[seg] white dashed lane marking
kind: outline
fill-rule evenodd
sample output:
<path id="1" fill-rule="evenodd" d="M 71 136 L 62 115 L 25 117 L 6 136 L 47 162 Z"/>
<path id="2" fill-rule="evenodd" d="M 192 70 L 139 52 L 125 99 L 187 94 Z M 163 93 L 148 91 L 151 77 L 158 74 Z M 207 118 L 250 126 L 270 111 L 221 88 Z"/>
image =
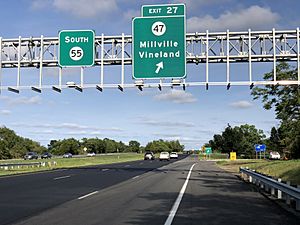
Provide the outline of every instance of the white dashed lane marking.
<path id="1" fill-rule="evenodd" d="M 98 191 L 93 191 L 95 192 L 92 192 L 83 196 L 79 197 L 78 200 L 81 200 L 88 197 L 98 193 Z"/>
<path id="2" fill-rule="evenodd" d="M 72 177 L 69 175 L 68 176 L 64 176 L 55 178 L 52 180 L 58 180 L 68 178 Z"/>

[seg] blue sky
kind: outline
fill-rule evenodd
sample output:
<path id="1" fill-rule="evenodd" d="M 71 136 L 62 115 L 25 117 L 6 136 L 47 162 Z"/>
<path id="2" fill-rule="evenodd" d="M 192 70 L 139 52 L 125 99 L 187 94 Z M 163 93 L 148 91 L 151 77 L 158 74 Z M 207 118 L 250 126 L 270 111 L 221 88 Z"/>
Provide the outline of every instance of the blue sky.
<path id="1" fill-rule="evenodd" d="M 116 89 L 105 90 L 101 93 L 95 89 L 88 89 L 81 93 L 74 90 L 64 90 L 61 94 L 48 90 L 43 90 L 41 95 L 28 90 L 21 91 L 19 95 L 3 90 L 0 96 L 0 125 L 13 129 L 20 135 L 33 139 L 45 145 L 52 139 L 95 137 L 103 138 L 107 137 L 127 143 L 131 140 L 137 140 L 144 145 L 149 141 L 156 139 L 172 140 L 177 139 L 185 145 L 187 149 L 198 148 L 210 140 L 215 133 L 219 133 L 229 124 L 233 126 L 247 123 L 253 124 L 258 128 L 264 130 L 267 135 L 271 127 L 279 124 L 273 111 L 265 111 L 259 101 L 253 101 L 248 87 L 233 87 L 228 91 L 223 87 L 210 87 L 208 91 L 203 87 L 188 88 L 185 92 L 180 89 L 165 88 L 162 92 L 156 89 L 148 89 L 142 92 L 136 89 L 126 89 L 123 93 Z M 154 1 L 114 0 L 21 0 L 17 1 L 3 1 L 0 10 L 0 36 L 4 38 L 31 37 L 38 37 L 42 35 L 49 37 L 57 37 L 59 31 L 65 29 L 94 29 L 97 35 L 110 35 L 131 34 L 131 17 L 140 16 L 141 5 L 148 4 L 175 3 L 182 2 L 187 4 L 187 31 L 192 32 L 202 32 L 208 29 L 212 31 L 225 31 L 229 29 L 235 31 L 257 30 L 282 29 L 295 29 L 300 23 L 300 18 L 299 14 L 300 2 L 289 0 L 284 1 L 270 0 L 259 1 L 219 0 Z M 187 64 L 187 77 L 204 79 L 204 65 L 193 65 Z M 119 67 L 105 67 L 105 82 L 117 79 L 120 72 Z M 9 84 L 15 82 L 17 70 L 12 69 L 4 69 L 2 83 Z M 31 83 L 38 78 L 38 70 L 22 69 L 23 81 Z M 253 71 L 255 76 L 260 77 L 263 73 L 271 71 L 273 64 L 254 64 Z M 247 65 L 231 65 L 231 77 L 237 77 L 247 73 Z M 210 69 L 211 77 L 225 76 L 225 65 L 213 65 Z M 80 76 L 79 70 L 75 69 L 70 71 L 64 75 L 63 81 L 78 80 Z M 93 79 L 100 76 L 100 67 L 87 69 L 87 79 Z M 58 75 L 45 69 L 45 79 L 53 80 Z M 125 75 L 127 81 L 131 82 L 131 66 L 127 66 Z"/>

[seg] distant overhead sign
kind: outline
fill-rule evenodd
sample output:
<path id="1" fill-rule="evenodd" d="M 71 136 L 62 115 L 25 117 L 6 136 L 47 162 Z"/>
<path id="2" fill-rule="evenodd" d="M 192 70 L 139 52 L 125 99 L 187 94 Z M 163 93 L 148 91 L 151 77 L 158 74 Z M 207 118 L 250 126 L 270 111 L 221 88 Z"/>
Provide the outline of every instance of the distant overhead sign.
<path id="1" fill-rule="evenodd" d="M 266 151 L 266 145 L 264 144 L 256 144 L 255 147 L 255 151 L 258 152 L 262 152 Z"/>
<path id="2" fill-rule="evenodd" d="M 186 75 L 186 58 L 185 53 L 186 49 L 185 34 L 185 22 L 186 24 L 185 15 L 185 4 L 175 4 L 173 5 L 165 5 L 143 6 L 142 9 L 142 17 L 135 18 L 132 23 L 133 31 L 133 77 L 137 79 L 158 78 L 184 78 Z"/>
<path id="3" fill-rule="evenodd" d="M 205 147 L 205 153 L 208 154 L 212 154 L 212 148 L 210 147 Z"/>
<path id="4" fill-rule="evenodd" d="M 59 65 L 63 67 L 86 66 L 93 66 L 95 59 L 95 35 L 94 31 L 90 30 L 64 30 L 59 33 Z"/>

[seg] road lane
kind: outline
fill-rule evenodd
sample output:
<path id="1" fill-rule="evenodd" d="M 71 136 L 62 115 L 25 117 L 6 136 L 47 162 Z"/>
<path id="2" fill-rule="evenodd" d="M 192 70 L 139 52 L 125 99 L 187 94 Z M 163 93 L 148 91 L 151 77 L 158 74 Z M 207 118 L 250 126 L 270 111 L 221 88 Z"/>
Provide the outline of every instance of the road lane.
<path id="1" fill-rule="evenodd" d="M 128 180 L 105 189 L 99 190 L 99 192 L 79 201 L 77 199 L 66 203 L 46 211 L 40 214 L 18 223 L 18 225 L 40 224 L 47 225 L 53 224 L 68 225 L 86 225 L 95 224 L 99 225 L 103 224 L 107 225 L 138 224 L 164 224 L 165 221 L 184 183 L 190 169 L 191 165 L 190 161 L 183 160 L 180 164 L 176 164 L 172 163 L 140 175 L 137 178 Z"/>
<path id="2" fill-rule="evenodd" d="M 108 187 L 124 181 L 167 164 L 169 162 L 159 162 L 157 159 L 154 163 L 149 161 L 143 161 L 143 166 L 139 165 L 140 161 L 121 163 L 117 164 L 93 166 L 78 168 L 46 172 L 34 174 L 27 174 L 23 176 L 14 176 L 2 178 L 0 181 L 0 223 L 2 225 L 10 224 L 24 218 L 38 214 L 38 213 L 84 195 L 88 193 Z M 60 177 L 66 177 L 71 176 L 67 178 L 55 180 L 53 179 Z M 125 165 L 129 165 L 129 167 L 124 168 Z"/>
<path id="3" fill-rule="evenodd" d="M 174 219 L 172 225 L 232 225 L 236 224 L 251 225 L 294 225 L 299 224 L 299 220 L 292 215 L 286 212 L 274 203 L 264 197 L 248 184 L 245 183 L 232 174 L 226 172 L 216 166 L 214 162 L 201 161 L 197 164 L 194 169 L 187 189 L 180 206 Z"/>
<path id="4" fill-rule="evenodd" d="M 119 225 L 132 224 L 136 225 L 153 224 L 164 224 L 186 180 L 192 165 L 197 162 L 190 174 L 189 180 L 175 216 L 171 224 L 177 225 L 194 224 L 232 225 L 237 224 L 255 224 L 289 225 L 298 224 L 298 220 L 258 193 L 245 183 L 233 175 L 218 168 L 214 162 L 197 161 L 193 158 L 187 158 L 170 163 L 155 161 L 145 161 L 142 169 L 139 161 L 131 164 L 125 168 L 123 163 L 117 167 L 105 167 L 110 171 L 102 172 L 103 167 L 95 169 L 79 169 L 75 182 L 82 181 L 76 184 L 84 187 L 88 173 L 91 179 L 113 179 L 119 176 L 127 179 L 105 187 L 100 185 L 96 188 L 86 188 L 85 192 L 73 199 L 52 207 L 38 211 L 31 215 L 16 222 L 15 225 L 30 225 L 34 224 L 51 225 L 55 224 L 64 225 L 102 225 Z M 158 167 L 148 171 L 144 168 L 154 164 Z M 69 178 L 61 180 L 63 182 L 74 178 Z M 85 196 L 79 200 L 79 196 Z M 109 175 L 104 178 L 104 174 Z"/>

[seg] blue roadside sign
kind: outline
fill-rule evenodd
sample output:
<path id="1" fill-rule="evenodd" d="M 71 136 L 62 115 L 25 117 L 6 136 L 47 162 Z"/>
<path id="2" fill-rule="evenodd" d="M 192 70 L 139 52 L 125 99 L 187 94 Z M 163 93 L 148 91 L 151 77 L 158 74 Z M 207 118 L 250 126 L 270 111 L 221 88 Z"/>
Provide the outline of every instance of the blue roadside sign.
<path id="1" fill-rule="evenodd" d="M 258 152 L 262 152 L 266 151 L 266 145 L 264 144 L 257 144 L 253 147 L 255 147 L 255 151 Z"/>

